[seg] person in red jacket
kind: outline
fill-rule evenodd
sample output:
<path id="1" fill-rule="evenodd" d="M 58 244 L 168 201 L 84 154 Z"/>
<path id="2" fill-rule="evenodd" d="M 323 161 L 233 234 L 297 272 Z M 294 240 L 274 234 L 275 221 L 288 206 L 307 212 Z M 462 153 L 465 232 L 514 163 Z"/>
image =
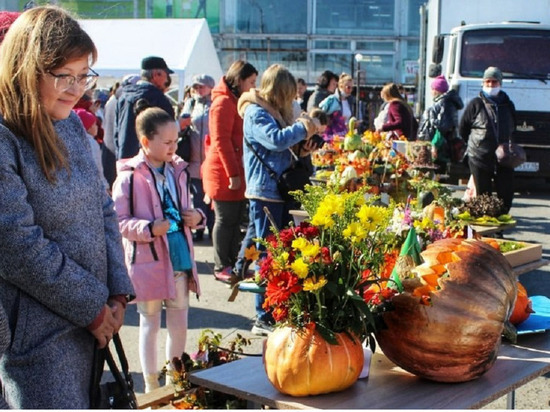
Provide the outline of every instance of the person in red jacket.
<path id="1" fill-rule="evenodd" d="M 401 95 L 398 86 L 392 82 L 383 87 L 380 93 L 381 97 L 388 105 L 387 116 L 386 120 L 382 126 L 378 131 L 391 132 L 393 138 L 398 138 L 403 135 L 408 141 L 415 141 L 418 129 L 418 123 L 415 118 L 411 108 Z"/>
<path id="2" fill-rule="evenodd" d="M 205 159 L 201 167 L 204 191 L 206 195 L 213 203 L 216 219 L 213 229 L 214 265 L 214 275 L 216 279 L 226 283 L 231 283 L 233 267 L 236 261 L 241 240 L 240 225 L 242 216 L 246 213 L 245 184 L 243 160 L 243 121 L 237 110 L 237 103 L 240 95 L 254 87 L 258 73 L 254 66 L 242 60 L 238 60 L 231 65 L 226 74 L 212 91 L 212 101 L 209 118 L 209 135 L 205 140 L 206 152 Z"/>

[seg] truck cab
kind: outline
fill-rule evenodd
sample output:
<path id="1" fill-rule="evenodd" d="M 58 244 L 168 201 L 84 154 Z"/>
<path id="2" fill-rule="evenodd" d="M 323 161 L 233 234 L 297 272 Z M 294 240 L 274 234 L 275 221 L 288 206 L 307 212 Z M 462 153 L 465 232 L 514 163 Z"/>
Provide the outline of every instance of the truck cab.
<path id="1" fill-rule="evenodd" d="M 454 28 L 447 34 L 435 35 L 432 52 L 433 60 L 429 70 L 430 75 L 444 74 L 451 87 L 458 92 L 465 105 L 480 93 L 483 73 L 488 66 L 498 66 L 503 73 L 502 90 L 508 94 L 515 105 L 517 113 L 516 129 L 512 138 L 526 150 L 527 162 L 517 168 L 518 175 L 550 178 L 550 56 L 547 52 L 550 48 L 550 26 L 527 22 L 507 22 L 464 25 Z M 431 96 L 428 89 L 424 99 L 427 108 L 431 103 Z"/>

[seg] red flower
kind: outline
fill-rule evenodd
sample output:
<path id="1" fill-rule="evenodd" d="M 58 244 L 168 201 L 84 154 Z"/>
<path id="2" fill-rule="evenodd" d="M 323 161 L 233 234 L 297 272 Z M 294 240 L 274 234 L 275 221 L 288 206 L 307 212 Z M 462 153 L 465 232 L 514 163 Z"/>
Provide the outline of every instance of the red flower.
<path id="1" fill-rule="evenodd" d="M 286 229 L 284 229 L 279 232 L 279 237 L 283 244 L 283 247 L 287 248 L 291 246 L 291 244 L 295 237 L 295 234 L 291 227 Z"/>
<path id="2" fill-rule="evenodd" d="M 318 236 L 319 234 L 319 229 L 316 227 L 307 222 L 301 222 L 296 231 L 297 234 L 303 234 L 306 238 L 306 239 L 310 240 Z"/>
<path id="3" fill-rule="evenodd" d="M 265 240 L 274 248 L 277 248 L 278 246 L 278 241 L 277 237 L 273 234 L 268 234 L 270 235 L 267 235 Z"/>
<path id="4" fill-rule="evenodd" d="M 273 265 L 273 257 L 270 252 L 265 258 L 261 260 L 259 272 L 261 278 L 266 279 L 268 278 L 270 273 L 271 273 L 271 269 Z"/>
<path id="5" fill-rule="evenodd" d="M 327 247 L 322 247 L 321 250 L 322 263 L 326 265 L 328 265 L 332 263 L 332 259 L 329 248 Z"/>
<path id="6" fill-rule="evenodd" d="M 280 322 L 286 320 L 288 317 L 288 308 L 284 306 L 280 306 L 273 309 L 271 313 L 273 317 L 276 322 Z M 270 309 L 268 308 L 263 308 L 266 309 Z"/>
<path id="7" fill-rule="evenodd" d="M 283 304 L 288 301 L 291 295 L 300 292 L 302 288 L 297 277 L 288 271 L 284 271 L 279 274 L 271 278 L 267 285 L 266 292 L 266 302 L 268 306 L 277 306 Z"/>

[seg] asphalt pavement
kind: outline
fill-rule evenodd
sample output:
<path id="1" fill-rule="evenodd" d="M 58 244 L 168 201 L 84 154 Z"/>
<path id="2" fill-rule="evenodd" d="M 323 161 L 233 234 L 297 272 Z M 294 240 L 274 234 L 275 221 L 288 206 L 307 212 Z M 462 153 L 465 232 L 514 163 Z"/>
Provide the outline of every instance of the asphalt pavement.
<path id="1" fill-rule="evenodd" d="M 189 314 L 189 326 L 186 350 L 189 353 L 196 351 L 198 339 L 202 330 L 209 329 L 222 335 L 224 342 L 229 342 L 239 334 L 251 340 L 251 345 L 243 348 L 246 354 L 260 355 L 264 338 L 255 336 L 250 332 L 255 318 L 254 297 L 252 293 L 240 292 L 232 303 L 228 301 L 231 291 L 227 286 L 215 280 L 213 276 L 213 250 L 211 240 L 205 234 L 204 241 L 195 243 L 195 255 L 199 270 L 202 295 L 199 300 L 191 296 L 191 306 Z M 505 239 L 539 243 L 543 244 L 543 257 L 550 260 L 550 191 L 537 192 L 537 188 L 525 186 L 522 193 L 516 193 L 511 213 L 517 221 L 516 227 L 503 235 Z M 138 352 L 138 340 L 139 318 L 134 305 L 129 305 L 126 314 L 125 324 L 120 332 L 137 392 L 142 394 L 144 386 Z M 516 390 L 516 409 L 550 409 L 550 374 L 538 378 Z M 520 280 L 527 290 L 529 295 L 544 295 L 550 297 L 550 266 L 546 266 L 538 270 L 522 275 Z M 165 358 L 165 348 L 166 328 L 163 314 L 159 345 L 159 363 Z M 506 398 L 503 397 L 486 406 L 484 409 L 506 409 Z M 459 191 L 454 196 L 462 196 Z"/>

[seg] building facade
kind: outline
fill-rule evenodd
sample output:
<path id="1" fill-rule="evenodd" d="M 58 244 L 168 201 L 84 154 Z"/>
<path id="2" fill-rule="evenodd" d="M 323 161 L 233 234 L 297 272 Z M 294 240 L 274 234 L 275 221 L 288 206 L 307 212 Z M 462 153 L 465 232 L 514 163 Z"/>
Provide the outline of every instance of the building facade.
<path id="1" fill-rule="evenodd" d="M 313 84 L 320 73 L 328 69 L 338 74 L 344 72 L 350 73 L 364 85 L 381 85 L 390 81 L 411 85 L 415 84 L 418 70 L 420 27 L 419 7 L 425 0 L 277 0 L 219 0 L 219 32 L 214 34 L 223 68 L 227 68 L 232 61 L 239 58 L 245 59 L 255 65 L 260 72 L 273 63 L 284 63 L 297 77 L 301 77 Z"/>
<path id="2" fill-rule="evenodd" d="M 249 61 L 261 72 L 272 63 L 283 63 L 298 77 L 303 78 L 312 85 L 322 71 L 329 69 L 338 74 L 342 72 L 349 73 L 363 85 L 380 85 L 390 81 L 410 85 L 415 85 L 418 68 L 420 25 L 419 7 L 425 0 L 180 0 L 105 0 L 101 1 L 85 0 L 49 0 L 77 13 L 82 18 L 206 18 L 214 38 L 223 70 L 227 69 L 233 61 L 240 58 Z M 12 6 L 19 10 L 29 5 L 44 3 L 40 0 L 0 0 L 8 10 Z M 362 56 L 360 65 L 356 58 L 357 54 Z"/>

